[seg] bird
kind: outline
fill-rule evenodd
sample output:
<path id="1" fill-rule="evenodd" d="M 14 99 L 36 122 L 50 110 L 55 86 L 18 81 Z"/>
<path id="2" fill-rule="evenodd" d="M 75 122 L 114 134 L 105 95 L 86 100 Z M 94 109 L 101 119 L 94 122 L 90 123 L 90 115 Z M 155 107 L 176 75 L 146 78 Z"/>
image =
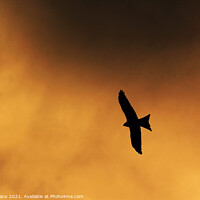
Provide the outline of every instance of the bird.
<path id="1" fill-rule="evenodd" d="M 149 114 L 144 117 L 139 119 L 135 111 L 129 102 L 123 91 L 124 90 L 120 90 L 118 97 L 119 103 L 124 113 L 127 120 L 122 126 L 129 127 L 130 131 L 130 135 L 132 147 L 140 154 L 142 154 L 141 135 L 141 127 L 145 128 L 151 131 L 152 131 L 151 127 L 149 123 L 150 114 Z"/>

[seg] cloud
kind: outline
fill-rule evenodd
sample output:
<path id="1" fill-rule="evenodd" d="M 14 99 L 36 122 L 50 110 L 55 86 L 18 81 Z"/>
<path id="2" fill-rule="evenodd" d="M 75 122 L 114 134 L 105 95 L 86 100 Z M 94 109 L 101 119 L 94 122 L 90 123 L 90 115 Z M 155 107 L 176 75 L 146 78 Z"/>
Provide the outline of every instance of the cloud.
<path id="1" fill-rule="evenodd" d="M 1 130 L 0 165 L 2 181 L 0 185 L 0 193 L 50 193 L 84 194 L 85 198 L 98 199 L 149 199 L 187 199 L 191 189 L 195 194 L 198 189 L 197 178 L 199 163 L 198 159 L 199 149 L 197 129 L 199 101 L 199 60 L 198 25 L 195 21 L 198 15 L 195 10 L 189 3 L 181 4 L 169 2 L 164 4 L 154 1 L 140 3 L 136 1 L 116 1 L 116 3 L 104 1 L 98 3 L 87 1 L 76 3 L 66 3 L 66 1 L 51 1 L 47 4 L 43 1 L 2 1 L 0 23 L 3 28 L 0 34 L 1 45 L 1 60 L 0 77 L 1 107 L 0 126 Z M 124 89 L 139 117 L 151 112 L 152 135 L 143 129 L 143 156 L 139 157 L 131 147 L 128 129 L 122 127 L 125 118 L 117 101 L 117 97 L 119 89 Z M 189 14 L 194 9 L 193 16 Z"/>

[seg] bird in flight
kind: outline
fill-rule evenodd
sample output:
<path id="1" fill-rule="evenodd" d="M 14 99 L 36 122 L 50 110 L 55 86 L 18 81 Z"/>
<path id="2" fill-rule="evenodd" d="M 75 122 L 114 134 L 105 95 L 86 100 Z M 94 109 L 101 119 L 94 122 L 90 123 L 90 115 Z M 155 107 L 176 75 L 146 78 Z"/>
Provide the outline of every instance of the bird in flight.
<path id="1" fill-rule="evenodd" d="M 150 126 L 149 121 L 150 114 L 144 117 L 139 119 L 136 114 L 136 113 L 126 97 L 124 92 L 121 90 L 120 90 L 118 98 L 120 105 L 125 115 L 127 120 L 127 121 L 122 125 L 130 128 L 130 133 L 131 143 L 134 149 L 140 154 L 142 154 L 141 139 L 141 127 L 143 127 L 151 131 L 152 131 Z"/>

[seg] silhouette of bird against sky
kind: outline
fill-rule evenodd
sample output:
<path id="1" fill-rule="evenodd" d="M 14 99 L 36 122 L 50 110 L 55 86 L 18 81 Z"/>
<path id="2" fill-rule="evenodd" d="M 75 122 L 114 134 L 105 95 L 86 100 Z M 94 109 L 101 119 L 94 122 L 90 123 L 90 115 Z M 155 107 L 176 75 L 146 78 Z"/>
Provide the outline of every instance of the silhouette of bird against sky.
<path id="1" fill-rule="evenodd" d="M 136 113 L 126 97 L 124 92 L 121 90 L 120 90 L 118 98 L 120 105 L 126 117 L 127 121 L 122 125 L 130 128 L 130 136 L 132 145 L 135 150 L 140 154 L 142 154 L 141 139 L 141 127 L 143 127 L 151 131 L 152 131 L 150 126 L 149 121 L 150 114 L 140 119 L 139 120 L 136 114 Z"/>

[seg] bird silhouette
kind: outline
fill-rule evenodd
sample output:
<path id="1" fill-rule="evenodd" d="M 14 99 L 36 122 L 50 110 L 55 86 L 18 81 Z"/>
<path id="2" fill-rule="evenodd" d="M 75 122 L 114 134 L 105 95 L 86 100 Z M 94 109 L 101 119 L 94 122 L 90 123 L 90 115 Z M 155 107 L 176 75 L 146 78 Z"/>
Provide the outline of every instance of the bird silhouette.
<path id="1" fill-rule="evenodd" d="M 130 133 L 131 143 L 134 149 L 140 154 L 142 154 L 141 139 L 141 127 L 143 127 L 151 131 L 152 131 L 150 126 L 149 121 L 150 114 L 142 118 L 138 119 L 136 113 L 126 97 L 124 92 L 121 90 L 120 90 L 118 98 L 120 105 L 125 115 L 127 120 L 127 121 L 122 125 L 130 128 Z"/>

